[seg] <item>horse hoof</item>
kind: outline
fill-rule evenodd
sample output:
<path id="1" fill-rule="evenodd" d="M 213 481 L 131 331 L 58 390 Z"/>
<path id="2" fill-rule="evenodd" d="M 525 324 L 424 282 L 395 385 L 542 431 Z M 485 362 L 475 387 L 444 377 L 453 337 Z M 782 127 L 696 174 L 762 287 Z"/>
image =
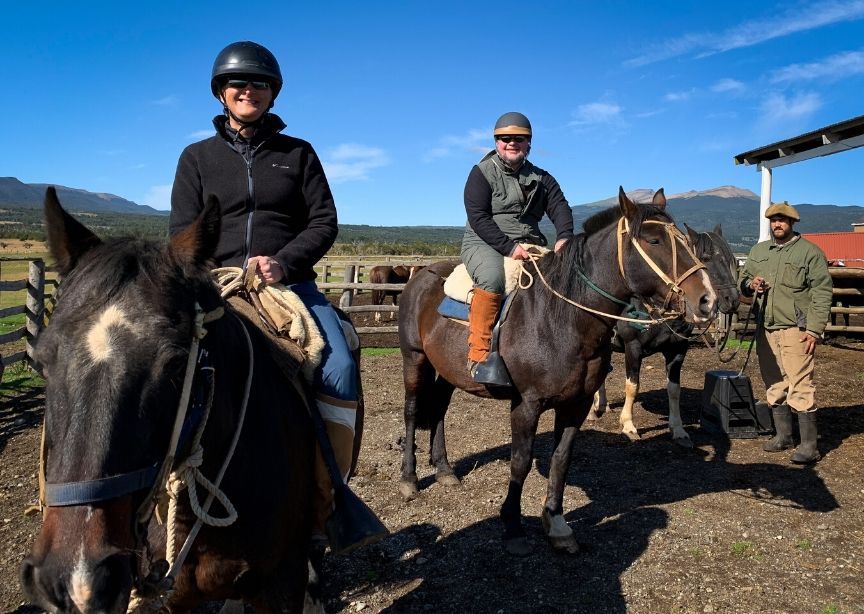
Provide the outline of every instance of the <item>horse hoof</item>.
<path id="1" fill-rule="evenodd" d="M 399 491 L 404 501 L 409 501 L 414 499 L 418 494 L 418 490 L 417 483 L 413 481 L 403 481 L 405 480 L 399 482 Z"/>
<path id="2" fill-rule="evenodd" d="M 586 417 L 586 421 L 594 422 L 598 420 L 599 418 L 598 414 L 596 413 L 594 409 L 591 409 Z"/>
<path id="3" fill-rule="evenodd" d="M 580 550 L 579 545 L 575 538 L 571 534 L 570 536 L 560 537 L 550 537 L 550 542 L 553 548 L 557 551 L 564 552 L 568 554 L 577 554 Z"/>
<path id="4" fill-rule="evenodd" d="M 673 439 L 673 442 L 679 446 L 688 449 L 693 449 L 694 445 L 689 437 L 678 437 Z"/>
<path id="5" fill-rule="evenodd" d="M 448 487 L 457 487 L 462 485 L 461 481 L 455 474 L 451 473 L 436 473 L 435 478 L 437 483 L 443 486 Z"/>
<path id="6" fill-rule="evenodd" d="M 508 554 L 523 557 L 528 555 L 531 551 L 529 543 L 526 537 L 523 536 L 509 539 L 505 539 L 505 548 Z"/>
<path id="7" fill-rule="evenodd" d="M 623 434 L 627 436 L 629 440 L 633 442 L 639 441 L 642 439 L 641 438 L 638 432 L 634 432 L 626 431 Z"/>

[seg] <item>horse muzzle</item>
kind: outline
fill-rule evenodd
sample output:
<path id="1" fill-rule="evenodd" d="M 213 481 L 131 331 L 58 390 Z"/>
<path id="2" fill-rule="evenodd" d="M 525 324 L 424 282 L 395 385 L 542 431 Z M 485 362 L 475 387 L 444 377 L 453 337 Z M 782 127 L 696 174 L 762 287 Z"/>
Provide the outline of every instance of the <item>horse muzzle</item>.
<path id="1" fill-rule="evenodd" d="M 20 572 L 21 586 L 26 596 L 35 604 L 49 612 L 93 614 L 100 613 L 121 614 L 126 612 L 131 592 L 133 579 L 132 568 L 133 563 L 131 554 L 116 552 L 94 562 L 87 562 L 82 558 L 77 561 L 70 574 L 68 567 L 53 557 L 39 562 L 32 556 L 23 561 Z"/>

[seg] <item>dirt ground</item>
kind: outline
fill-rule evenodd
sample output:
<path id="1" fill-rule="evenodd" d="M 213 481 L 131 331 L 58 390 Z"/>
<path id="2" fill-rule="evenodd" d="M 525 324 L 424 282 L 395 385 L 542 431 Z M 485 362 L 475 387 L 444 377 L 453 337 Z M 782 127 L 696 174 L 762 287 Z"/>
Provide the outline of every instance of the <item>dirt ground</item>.
<path id="1" fill-rule="evenodd" d="M 521 559 L 506 554 L 502 547 L 498 511 L 506 492 L 509 473 L 509 428 L 507 402 L 482 400 L 456 392 L 446 421 L 449 456 L 463 486 L 446 488 L 435 483 L 428 465 L 428 435 L 418 436 L 421 495 L 406 504 L 398 494 L 403 399 L 400 355 L 365 356 L 362 367 L 368 417 L 358 473 L 352 487 L 381 517 L 393 535 L 346 557 L 326 557 L 326 606 L 328 612 L 482 612 L 499 613 L 606 612 L 786 612 L 831 613 L 864 612 L 864 400 L 864 342 L 841 340 L 818 348 L 817 369 L 821 461 L 811 468 L 790 465 L 787 453 L 769 454 L 760 450 L 764 440 L 714 437 L 698 425 L 705 370 L 723 368 L 713 351 L 694 343 L 682 372 L 682 415 L 696 447 L 690 451 L 674 445 L 666 427 L 667 403 L 662 358 L 653 356 L 645 365 L 635 415 L 643 440 L 634 443 L 618 433 L 618 410 L 623 400 L 622 357 L 616 354 L 608 391 L 611 410 L 597 424 L 586 424 L 576 441 L 565 493 L 566 518 L 583 548 L 578 555 L 555 554 L 543 538 L 539 517 L 545 491 L 552 436 L 552 414 L 547 412 L 540 423 L 535 465 L 526 483 L 522 506 L 534 552 Z M 40 397 L 4 398 L 0 407 L 0 611 L 36 612 L 24 603 L 17 584 L 17 567 L 38 530 L 39 518 L 22 516 L 23 507 L 35 501 L 38 429 L 42 408 Z M 748 370 L 757 399 L 765 394 L 752 357 Z M 732 364 L 739 368 L 743 352 Z"/>

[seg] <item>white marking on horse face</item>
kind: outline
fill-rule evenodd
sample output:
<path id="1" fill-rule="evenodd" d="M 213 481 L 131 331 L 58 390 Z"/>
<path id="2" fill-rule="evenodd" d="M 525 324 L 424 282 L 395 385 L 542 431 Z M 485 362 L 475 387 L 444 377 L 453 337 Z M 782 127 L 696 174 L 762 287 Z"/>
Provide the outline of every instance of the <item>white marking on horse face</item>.
<path id="1" fill-rule="evenodd" d="M 111 305 L 102 313 L 98 320 L 87 333 L 87 347 L 92 359 L 96 362 L 101 362 L 107 360 L 110 356 L 112 350 L 111 345 L 111 327 L 124 327 L 130 331 L 134 330 L 134 326 L 123 311 L 115 305 Z"/>
<path id="2" fill-rule="evenodd" d="M 71 576 L 69 584 L 69 596 L 80 612 L 84 612 L 88 611 L 88 604 L 92 596 L 92 574 L 87 564 L 84 553 L 83 539 L 79 552 L 79 557 Z"/>

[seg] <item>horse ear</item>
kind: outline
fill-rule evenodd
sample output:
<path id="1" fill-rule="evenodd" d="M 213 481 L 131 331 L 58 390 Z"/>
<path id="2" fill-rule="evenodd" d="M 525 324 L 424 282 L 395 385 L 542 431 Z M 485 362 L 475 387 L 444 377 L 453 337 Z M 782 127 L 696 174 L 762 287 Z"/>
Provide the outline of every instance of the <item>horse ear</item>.
<path id="1" fill-rule="evenodd" d="M 217 198 L 211 195 L 202 211 L 193 223 L 172 238 L 169 247 L 170 252 L 176 259 L 190 261 L 196 264 L 204 264 L 212 258 L 215 253 L 221 231 L 221 215 L 220 208 Z"/>
<path id="2" fill-rule="evenodd" d="M 75 266 L 84 253 L 101 244 L 101 240 L 82 224 L 64 210 L 61 206 L 54 187 L 50 185 L 46 191 L 44 203 L 44 210 L 47 240 L 50 253 L 55 261 L 56 267 L 61 276 L 70 272 Z"/>
<path id="3" fill-rule="evenodd" d="M 718 223 L 715 227 L 713 231 L 716 234 L 721 237 L 723 236 L 722 233 L 722 231 L 721 224 Z"/>
<path id="4" fill-rule="evenodd" d="M 620 210 L 625 218 L 632 218 L 636 214 L 637 208 L 635 204 L 628 198 L 622 186 L 619 186 L 619 193 L 618 197 Z"/>
<path id="5" fill-rule="evenodd" d="M 687 231 L 689 240 L 692 245 L 695 245 L 697 241 L 699 233 L 690 227 L 685 222 L 684 225 Z"/>
<path id="6" fill-rule="evenodd" d="M 664 188 L 661 187 L 654 195 L 652 202 L 653 205 L 661 209 L 665 209 L 667 202 L 664 191 Z"/>

